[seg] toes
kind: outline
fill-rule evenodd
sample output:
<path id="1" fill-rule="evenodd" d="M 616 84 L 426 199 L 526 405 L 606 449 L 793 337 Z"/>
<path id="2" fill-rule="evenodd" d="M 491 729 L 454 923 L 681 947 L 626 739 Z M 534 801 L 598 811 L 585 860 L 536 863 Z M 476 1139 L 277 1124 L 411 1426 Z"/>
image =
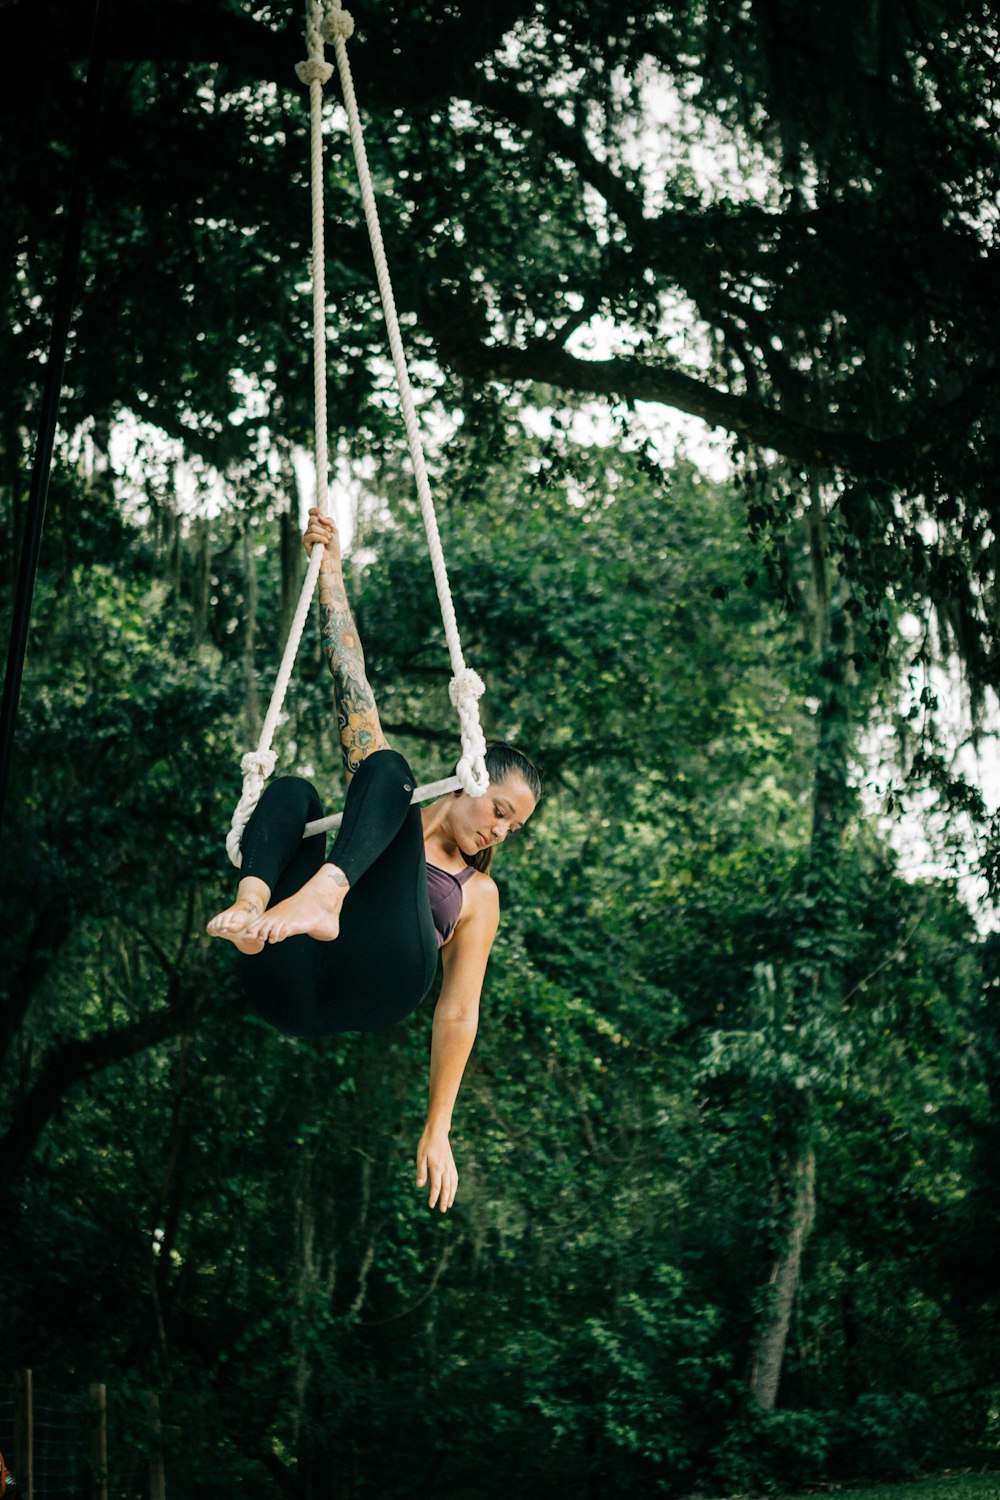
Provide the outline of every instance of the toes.
<path id="1" fill-rule="evenodd" d="M 245 910 L 233 908 L 218 914 L 208 923 L 206 929 L 209 934 L 215 936 L 229 936 L 243 931 L 252 919 L 251 914 Z"/>
<path id="2" fill-rule="evenodd" d="M 258 920 L 246 929 L 242 935 L 244 938 L 265 943 L 276 941 L 275 935 L 279 928 L 279 924 L 273 920 Z"/>

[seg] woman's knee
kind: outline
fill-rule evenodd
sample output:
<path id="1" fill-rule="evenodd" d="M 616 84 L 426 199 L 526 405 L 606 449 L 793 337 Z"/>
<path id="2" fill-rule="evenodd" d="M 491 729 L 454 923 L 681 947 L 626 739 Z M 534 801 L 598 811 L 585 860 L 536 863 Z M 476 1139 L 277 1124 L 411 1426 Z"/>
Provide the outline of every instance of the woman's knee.
<path id="1" fill-rule="evenodd" d="M 293 808 L 304 813 L 303 821 L 309 821 L 322 815 L 322 802 L 316 789 L 312 783 L 303 778 L 291 775 L 277 777 L 269 782 L 262 793 L 261 802 L 267 799 L 270 805 Z"/>
<path id="2" fill-rule="evenodd" d="M 388 746 L 373 752 L 364 759 L 356 774 L 356 779 L 363 775 L 366 780 L 377 780 L 386 784 L 402 785 L 409 794 L 413 791 L 415 784 L 413 773 L 405 757 Z"/>

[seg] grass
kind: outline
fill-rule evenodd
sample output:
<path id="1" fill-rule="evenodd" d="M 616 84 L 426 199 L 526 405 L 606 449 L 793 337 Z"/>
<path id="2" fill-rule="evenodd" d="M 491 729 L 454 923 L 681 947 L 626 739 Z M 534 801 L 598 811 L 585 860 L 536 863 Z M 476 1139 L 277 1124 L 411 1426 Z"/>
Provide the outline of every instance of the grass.
<path id="1" fill-rule="evenodd" d="M 824 1492 L 834 1500 L 1000 1500 L 1000 1473 L 982 1475 L 960 1476 L 922 1480 L 899 1484 L 840 1489 Z M 796 1500 L 819 1500 L 814 1491 L 811 1495 L 796 1497 Z"/>

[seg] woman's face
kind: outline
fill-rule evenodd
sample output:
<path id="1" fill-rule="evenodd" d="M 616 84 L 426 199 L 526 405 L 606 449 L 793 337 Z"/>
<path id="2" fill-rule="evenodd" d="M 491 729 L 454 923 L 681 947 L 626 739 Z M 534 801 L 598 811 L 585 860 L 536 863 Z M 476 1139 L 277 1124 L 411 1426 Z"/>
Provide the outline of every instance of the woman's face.
<path id="1" fill-rule="evenodd" d="M 523 827 L 535 809 L 535 798 L 520 776 L 512 774 L 499 783 L 491 783 L 484 797 L 474 798 L 464 793 L 456 799 L 451 829 L 463 854 L 471 857 L 483 849 L 503 842 L 512 833 Z"/>

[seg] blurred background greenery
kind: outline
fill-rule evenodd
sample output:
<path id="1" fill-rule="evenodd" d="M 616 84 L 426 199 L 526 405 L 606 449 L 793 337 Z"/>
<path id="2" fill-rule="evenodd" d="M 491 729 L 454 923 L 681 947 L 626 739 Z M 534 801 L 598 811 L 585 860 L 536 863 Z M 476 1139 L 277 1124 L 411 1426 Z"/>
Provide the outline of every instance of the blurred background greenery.
<path id="1" fill-rule="evenodd" d="M 0 1303 L 4 1364 L 61 1393 L 108 1382 L 113 1494 L 143 1495 L 148 1449 L 163 1448 L 170 1492 L 294 1497 L 725 1494 L 997 1464 L 998 943 L 989 896 L 997 865 L 988 754 L 997 718 L 996 21 L 986 6 L 784 5 L 367 4 L 351 46 L 468 659 L 488 682 L 485 727 L 536 754 L 548 789 L 538 815 L 495 866 L 504 913 L 453 1139 L 462 1183 L 453 1214 L 433 1217 L 412 1184 L 433 1002 L 395 1032 L 301 1044 L 245 1014 L 228 948 L 201 935 L 232 881 L 222 843 L 299 584 L 311 409 L 304 104 L 291 67 L 302 52 L 298 8 L 251 0 L 114 6 L 110 65 L 4 834 Z M 447 773 L 457 753 L 444 644 L 412 496 L 342 118 L 332 103 L 327 178 L 333 467 L 359 625 L 387 731 L 425 780 Z M 9 616 L 86 59 L 86 25 L 73 6 L 0 5 L 4 133 L 1 493 L 3 601 Z M 310 629 L 286 708 L 280 763 L 340 797 L 330 688 Z"/>

